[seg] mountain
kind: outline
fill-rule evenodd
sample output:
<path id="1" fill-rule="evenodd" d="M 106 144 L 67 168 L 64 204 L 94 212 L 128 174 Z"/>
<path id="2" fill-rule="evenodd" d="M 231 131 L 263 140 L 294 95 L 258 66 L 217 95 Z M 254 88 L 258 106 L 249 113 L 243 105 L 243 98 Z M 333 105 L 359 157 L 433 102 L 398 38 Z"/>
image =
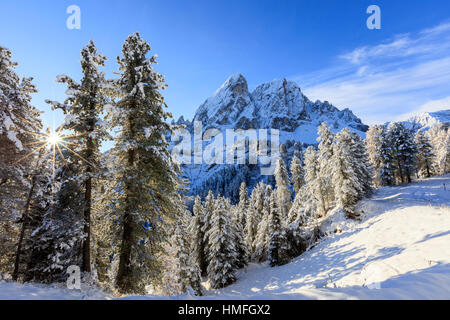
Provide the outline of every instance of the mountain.
<path id="1" fill-rule="evenodd" d="M 303 94 L 300 88 L 295 82 L 284 79 L 279 79 L 257 86 L 250 94 L 246 79 L 240 74 L 234 74 L 226 80 L 220 88 L 197 109 L 193 121 L 202 121 L 204 129 L 213 127 L 220 128 L 247 129 L 251 128 L 255 129 L 272 128 L 291 133 L 296 131 L 299 127 L 319 124 L 325 120 L 336 129 L 343 127 L 349 127 L 364 133 L 369 128 L 347 108 L 341 111 L 326 101 L 320 101 L 312 102 Z M 315 143 L 315 138 L 308 136 L 304 142 Z"/>
<path id="2" fill-rule="evenodd" d="M 420 129 L 423 130 L 427 130 L 435 125 L 441 124 L 447 127 L 450 127 L 450 109 L 443 110 L 432 112 L 426 112 L 412 117 L 403 122 L 410 127 L 416 130 Z"/>
<path id="3" fill-rule="evenodd" d="M 284 79 L 278 79 L 259 85 L 250 93 L 246 79 L 240 74 L 234 74 L 226 80 L 223 84 L 215 93 L 199 106 L 192 121 L 186 120 L 182 117 L 173 123 L 185 125 L 187 130 L 193 135 L 194 129 L 194 122 L 201 121 L 203 132 L 208 129 L 215 128 L 222 132 L 225 138 L 225 129 L 276 129 L 280 131 L 281 154 L 288 165 L 294 153 L 301 156 L 301 151 L 309 145 L 317 143 L 317 128 L 321 122 L 327 122 L 331 129 L 336 132 L 348 127 L 364 137 L 368 127 L 348 109 L 340 110 L 328 102 L 310 101 L 302 92 L 300 88 L 295 82 Z M 275 180 L 270 176 L 260 176 L 260 164 L 255 165 L 245 164 L 227 164 L 223 165 L 205 164 L 184 164 L 183 168 L 185 177 L 191 182 L 191 194 L 205 196 L 208 190 L 230 197 L 233 201 L 237 199 L 240 183 L 244 180 L 251 189 L 260 180 L 273 184 Z M 203 146 L 209 145 L 203 141 Z"/>

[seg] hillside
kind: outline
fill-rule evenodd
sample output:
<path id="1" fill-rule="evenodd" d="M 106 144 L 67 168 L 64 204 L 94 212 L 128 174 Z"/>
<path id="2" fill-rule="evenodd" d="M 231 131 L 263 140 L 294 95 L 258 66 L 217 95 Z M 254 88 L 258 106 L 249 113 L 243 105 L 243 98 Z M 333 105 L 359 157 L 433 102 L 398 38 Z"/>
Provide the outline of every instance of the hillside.
<path id="1" fill-rule="evenodd" d="M 252 264 L 246 269 L 240 271 L 237 282 L 222 290 L 210 290 L 203 299 L 450 299 L 450 250 L 448 245 L 450 241 L 450 175 L 440 177 L 434 177 L 407 185 L 380 188 L 371 200 L 364 200 L 359 206 L 366 214 L 361 222 L 345 220 L 335 211 L 323 224 L 325 229 L 331 230 L 340 229 L 341 233 L 332 233 L 313 248 L 286 265 L 273 268 L 263 265 Z M 82 293 L 50 286 L 0 282 L 0 299 L 107 299 L 112 298 L 92 288 Z M 149 295 L 145 297 L 129 296 L 128 299 L 165 299 L 166 297 Z M 175 298 L 180 299 L 196 297 L 184 295 Z"/>

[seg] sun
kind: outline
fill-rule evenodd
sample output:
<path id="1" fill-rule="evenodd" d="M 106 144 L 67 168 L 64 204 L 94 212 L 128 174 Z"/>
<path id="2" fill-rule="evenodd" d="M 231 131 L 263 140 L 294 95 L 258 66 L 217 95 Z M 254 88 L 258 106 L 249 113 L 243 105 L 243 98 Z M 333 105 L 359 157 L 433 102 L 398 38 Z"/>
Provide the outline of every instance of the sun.
<path id="1" fill-rule="evenodd" d="M 61 136 L 58 132 L 53 131 L 48 135 L 47 140 L 48 144 L 53 145 L 53 146 L 58 144 L 62 142 L 63 140 Z"/>

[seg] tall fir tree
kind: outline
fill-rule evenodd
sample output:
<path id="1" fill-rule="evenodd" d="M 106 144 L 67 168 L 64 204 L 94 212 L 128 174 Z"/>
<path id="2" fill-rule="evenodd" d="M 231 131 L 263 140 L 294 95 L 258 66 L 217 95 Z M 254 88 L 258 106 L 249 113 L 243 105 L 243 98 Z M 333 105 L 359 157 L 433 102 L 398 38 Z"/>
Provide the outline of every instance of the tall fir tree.
<path id="1" fill-rule="evenodd" d="M 414 142 L 414 136 L 412 130 L 408 129 L 401 123 L 397 122 L 394 122 L 389 125 L 386 139 L 392 147 L 392 152 L 394 161 L 396 168 L 395 173 L 398 181 L 403 183 L 412 181 L 412 175 L 414 171 L 417 148 Z"/>
<path id="2" fill-rule="evenodd" d="M 320 169 L 317 151 L 310 145 L 305 152 L 305 190 L 308 197 L 306 205 L 307 211 L 310 216 L 319 216 L 323 215 L 326 211 L 326 202 L 324 192 L 323 181 L 320 177 Z"/>
<path id="3" fill-rule="evenodd" d="M 432 126 L 427 133 L 431 140 L 436 158 L 436 163 L 438 174 L 445 174 L 450 172 L 450 130 L 442 124 Z"/>
<path id="4" fill-rule="evenodd" d="M 114 83 L 118 100 L 108 108 L 108 117 L 114 127 L 120 127 L 120 132 L 115 139 L 115 146 L 112 151 L 115 157 L 116 163 L 114 174 L 116 178 L 116 188 L 120 195 L 116 200 L 116 214 L 120 216 L 121 238 L 119 264 L 116 282 L 120 293 L 145 293 L 145 285 L 159 281 L 162 270 L 161 263 L 155 258 L 162 249 L 162 241 L 168 237 L 164 224 L 174 223 L 179 197 L 177 196 L 179 187 L 178 168 L 170 156 L 165 135 L 171 128 L 166 121 L 172 115 L 165 111 L 166 104 L 160 91 L 165 88 L 164 77 L 153 69 L 156 59 L 155 55 L 149 58 L 150 45 L 140 37 L 139 33 L 134 33 L 127 38 L 122 48 L 122 57 L 118 58 L 120 77 Z"/>
<path id="5" fill-rule="evenodd" d="M 195 295 L 199 296 L 203 295 L 201 284 L 201 274 L 200 269 L 195 261 L 195 257 L 191 256 L 191 251 L 193 242 L 191 242 L 188 231 L 188 227 L 190 223 L 189 218 L 191 218 L 189 213 L 185 212 L 180 218 L 178 223 L 174 226 L 173 232 L 168 245 L 168 254 L 166 255 L 167 263 L 168 264 L 165 270 L 165 278 L 169 280 L 167 282 L 168 290 L 171 294 L 181 294 L 186 292 L 187 290 L 192 289 Z"/>
<path id="6" fill-rule="evenodd" d="M 258 225 L 257 232 L 253 245 L 255 249 L 252 258 L 253 261 L 260 262 L 266 261 L 268 257 L 269 237 L 269 228 L 270 206 L 270 201 L 273 191 L 271 186 L 267 185 L 265 194 L 264 199 L 264 210 L 263 216 L 261 220 Z"/>
<path id="7" fill-rule="evenodd" d="M 385 127 L 378 124 L 370 127 L 366 135 L 366 146 L 368 157 L 373 169 L 373 180 L 376 187 L 395 184 L 393 160 L 391 147 L 387 139 Z"/>
<path id="8" fill-rule="evenodd" d="M 358 173 L 358 160 L 355 155 L 355 151 L 353 147 L 355 142 L 348 128 L 346 128 L 337 134 L 336 139 L 336 143 L 334 146 L 333 169 L 332 174 L 332 180 L 335 190 L 337 205 L 340 208 L 344 211 L 347 217 L 356 218 L 358 215 L 355 210 L 355 206 L 358 200 L 362 199 L 362 194 L 364 194 L 364 188 L 363 184 Z"/>
<path id="9" fill-rule="evenodd" d="M 235 261 L 236 268 L 242 268 L 246 266 L 248 262 L 248 257 L 247 248 L 245 240 L 244 227 L 241 222 L 242 220 L 242 215 L 239 206 L 231 206 L 231 203 L 228 207 L 228 210 L 230 210 L 232 216 L 231 223 L 234 241 L 236 253 L 236 263 Z"/>
<path id="10" fill-rule="evenodd" d="M 264 205 L 264 201 L 265 185 L 261 182 L 252 190 L 251 197 L 249 201 L 249 205 L 247 213 L 246 222 L 246 241 L 248 250 L 248 254 L 252 257 L 255 251 L 255 240 L 257 235 L 258 229 L 258 225 L 262 218 L 263 214 Z"/>
<path id="11" fill-rule="evenodd" d="M 240 222 L 243 227 L 245 232 L 246 220 L 246 213 L 248 209 L 249 204 L 249 200 L 247 187 L 245 182 L 242 182 L 240 186 L 239 195 L 239 201 L 238 206 L 240 218 Z"/>
<path id="12" fill-rule="evenodd" d="M 194 203 L 193 210 L 193 216 L 190 223 L 190 231 L 192 235 L 192 247 L 194 258 L 202 274 L 206 275 L 207 267 L 207 255 L 205 239 L 204 220 L 205 219 L 204 212 L 204 208 L 202 204 L 200 196 L 196 196 Z"/>
<path id="13" fill-rule="evenodd" d="M 66 92 L 69 95 L 63 103 L 47 100 L 55 109 L 62 109 L 66 115 L 66 119 L 62 129 L 74 131 L 71 145 L 66 147 L 85 161 L 81 163 L 82 167 L 78 170 L 79 174 L 75 179 L 79 179 L 84 195 L 84 199 L 82 205 L 84 212 L 84 231 L 86 235 L 82 252 L 83 258 L 82 271 L 87 272 L 91 272 L 91 223 L 92 193 L 94 180 L 98 175 L 98 170 L 100 154 L 99 148 L 102 142 L 108 137 L 107 128 L 101 117 L 105 105 L 109 99 L 105 92 L 108 86 L 104 73 L 99 70 L 100 66 L 104 68 L 106 57 L 98 52 L 92 39 L 81 51 L 81 67 L 83 76 L 79 84 L 67 75 L 61 75 L 57 77 L 57 82 L 66 84 L 68 89 Z"/>
<path id="14" fill-rule="evenodd" d="M 318 136 L 317 140 L 319 140 L 317 157 L 318 159 L 319 171 L 317 177 L 320 181 L 319 182 L 321 189 L 321 202 L 323 202 L 321 208 L 323 212 L 322 213 L 324 216 L 328 212 L 334 199 L 333 188 L 331 181 L 330 174 L 332 169 L 331 165 L 333 154 L 333 147 L 335 138 L 335 134 L 331 131 L 326 122 L 322 122 L 318 128 Z"/>
<path id="15" fill-rule="evenodd" d="M 211 218 L 215 209 L 215 199 L 213 194 L 210 189 L 205 199 L 203 213 L 203 225 L 202 229 L 204 238 L 204 254 L 206 261 L 205 266 L 206 270 L 202 269 L 202 274 L 205 275 L 207 274 L 207 267 L 209 263 L 210 254 L 209 253 L 209 237 L 210 233 L 209 232 L 211 228 Z"/>
<path id="16" fill-rule="evenodd" d="M 212 288 L 216 289 L 225 287 L 236 280 L 235 267 L 233 262 L 236 261 L 237 254 L 234 243 L 232 227 L 231 228 L 230 214 L 227 210 L 224 198 L 218 197 L 215 204 L 215 208 L 211 217 L 211 228 L 209 231 L 209 256 L 208 275 Z"/>
<path id="17" fill-rule="evenodd" d="M 79 166 L 71 162 L 68 162 L 57 169 L 52 183 L 55 194 L 54 199 L 45 213 L 40 224 L 32 233 L 30 241 L 33 245 L 29 248 L 31 255 L 26 277 L 27 281 L 35 281 L 47 283 L 65 281 L 67 268 L 73 265 L 82 268 L 82 249 L 86 236 L 84 230 L 84 218 L 83 203 L 84 199 L 81 185 L 77 179 Z"/>
<path id="18" fill-rule="evenodd" d="M 355 171 L 359 180 L 361 184 L 363 196 L 370 196 L 373 191 L 373 172 L 369 160 L 368 155 L 365 144 L 360 135 L 350 130 L 345 130 L 349 132 L 345 132 L 351 137 L 351 151 L 354 158 L 355 167 Z"/>
<path id="19" fill-rule="evenodd" d="M 46 148 L 41 148 L 35 162 L 35 167 L 31 174 L 31 182 L 26 197 L 22 215 L 20 221 L 21 222 L 19 238 L 17 244 L 14 266 L 14 270 L 11 278 L 16 282 L 21 275 L 25 280 L 27 267 L 32 261 L 30 256 L 31 248 L 33 248 L 33 244 L 30 240 L 33 230 L 41 225 L 45 212 L 47 211 L 52 199 L 52 170 L 51 155 Z"/>
<path id="20" fill-rule="evenodd" d="M 270 201 L 269 231 L 269 240 L 268 255 L 269 265 L 272 267 L 280 265 L 286 262 L 285 259 L 285 251 L 286 242 L 285 235 L 282 224 L 280 212 L 278 205 L 278 200 L 273 192 Z"/>
<path id="21" fill-rule="evenodd" d="M 31 187 L 33 166 L 35 163 L 36 153 L 40 147 L 37 143 L 41 140 L 41 133 L 42 125 L 39 119 L 40 112 L 31 103 L 31 94 L 38 91 L 32 82 L 33 78 L 20 78 L 14 69 L 19 65 L 12 60 L 11 51 L 0 45 L 0 209 L 1 213 L 0 222 L 0 272 L 12 273 L 14 264 L 20 227 L 21 215 L 26 204 L 26 197 Z"/>
<path id="22" fill-rule="evenodd" d="M 286 223 L 288 213 L 291 206 L 291 200 L 290 181 L 287 169 L 285 164 L 282 158 L 277 159 L 277 163 L 274 174 L 275 175 L 276 185 L 277 186 L 276 191 L 278 199 L 282 223 Z"/>
<path id="23" fill-rule="evenodd" d="M 427 135 L 426 135 L 420 131 L 418 131 L 415 136 L 415 142 L 417 146 L 417 159 L 416 159 L 418 174 L 420 177 L 424 177 L 426 178 L 430 177 L 435 174 L 436 169 L 435 168 L 435 155 L 433 151 L 433 147 L 430 140 Z"/>
<path id="24" fill-rule="evenodd" d="M 304 170 L 302 164 L 300 160 L 297 156 L 294 155 L 292 159 L 290 168 L 291 176 L 291 181 L 292 181 L 295 194 L 297 194 L 300 189 L 304 184 Z"/>

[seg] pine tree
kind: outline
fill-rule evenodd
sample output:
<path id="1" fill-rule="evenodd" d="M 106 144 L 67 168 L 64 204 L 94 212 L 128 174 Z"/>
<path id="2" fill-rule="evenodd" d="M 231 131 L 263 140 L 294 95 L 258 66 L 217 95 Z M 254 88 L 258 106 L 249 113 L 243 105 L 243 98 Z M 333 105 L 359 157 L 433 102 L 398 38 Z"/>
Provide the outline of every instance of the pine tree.
<path id="1" fill-rule="evenodd" d="M 173 235 L 172 235 L 168 252 L 170 265 L 168 267 L 165 272 L 171 280 L 168 284 L 170 290 L 172 294 L 181 294 L 186 292 L 189 288 L 193 289 L 196 295 L 201 296 L 202 294 L 200 270 L 190 253 L 192 248 L 190 243 L 188 233 L 186 232 L 189 224 L 188 217 L 189 215 L 186 211 L 181 218 L 180 216 L 179 222 L 174 226 Z"/>
<path id="2" fill-rule="evenodd" d="M 292 159 L 290 168 L 291 176 L 291 181 L 293 182 L 294 190 L 295 194 L 297 194 L 300 189 L 304 184 L 304 170 L 301 163 L 300 159 L 296 156 L 294 155 Z"/>
<path id="3" fill-rule="evenodd" d="M 331 165 L 333 154 L 333 148 L 335 137 L 334 133 L 330 130 L 326 122 L 322 122 L 318 128 L 318 133 L 319 137 L 316 139 L 319 141 L 317 157 L 318 161 L 319 171 L 317 177 L 320 181 L 319 182 L 321 190 L 321 206 L 322 214 L 326 215 L 334 199 L 333 188 L 330 177 L 331 177 Z"/>
<path id="4" fill-rule="evenodd" d="M 231 226 L 230 215 L 227 211 L 225 201 L 222 197 L 218 197 L 214 211 L 211 217 L 211 228 L 209 231 L 209 255 L 208 276 L 210 280 L 211 287 L 215 289 L 224 287 L 230 284 L 236 280 L 235 269 L 232 262 L 236 260 L 237 253 L 235 249 L 232 229 Z"/>
<path id="5" fill-rule="evenodd" d="M 121 237 L 119 267 L 116 280 L 118 289 L 121 293 L 145 293 L 144 287 L 150 283 L 158 283 L 162 271 L 160 262 L 154 258 L 162 250 L 161 243 L 168 236 L 164 225 L 175 219 L 173 215 L 177 213 L 179 183 L 177 166 L 173 161 L 168 150 L 168 144 L 164 135 L 171 130 L 170 125 L 165 121 L 172 116 L 163 109 L 166 105 L 160 91 L 166 87 L 163 76 L 154 70 L 153 66 L 156 62 L 156 56 L 146 58 L 151 46 L 140 37 L 139 33 L 134 33 L 127 38 L 122 48 L 123 57 L 118 58 L 120 78 L 115 81 L 116 93 L 119 99 L 108 109 L 108 116 L 113 126 L 121 128 L 120 134 L 115 138 L 116 145 L 112 151 L 116 159 L 115 173 L 116 187 L 121 195 L 117 198 L 116 213 L 120 217 Z"/>
<path id="6" fill-rule="evenodd" d="M 445 128 L 444 124 L 440 124 L 432 127 L 427 133 L 431 140 L 436 158 L 436 163 L 438 174 L 445 174 L 450 172 L 450 130 Z"/>
<path id="7" fill-rule="evenodd" d="M 235 248 L 237 254 L 236 259 L 235 265 L 237 269 L 242 268 L 247 265 L 248 261 L 248 256 L 246 242 L 245 243 L 244 227 L 241 222 L 242 221 L 240 212 L 241 212 L 238 206 L 233 206 L 232 207 L 230 203 L 228 210 L 230 210 L 232 215 L 231 223 Z"/>
<path id="8" fill-rule="evenodd" d="M 266 261 L 268 257 L 269 237 L 269 228 L 270 206 L 270 200 L 273 192 L 272 188 L 269 184 L 266 189 L 264 200 L 264 210 L 263 216 L 261 220 L 258 225 L 257 232 L 254 242 L 253 246 L 255 249 L 252 258 L 253 261 L 260 262 Z"/>
<path id="9" fill-rule="evenodd" d="M 415 136 L 415 142 L 417 146 L 417 158 L 416 162 L 419 176 L 428 178 L 435 174 L 435 156 L 433 152 L 433 147 L 428 137 L 420 131 L 418 131 Z"/>
<path id="10" fill-rule="evenodd" d="M 193 252 L 194 258 L 202 274 L 206 275 L 207 265 L 207 255 L 205 239 L 204 220 L 205 220 L 204 213 L 204 209 L 201 200 L 199 196 L 197 196 L 194 203 L 193 210 L 193 216 L 191 220 L 190 227 L 190 231 L 193 237 Z"/>
<path id="11" fill-rule="evenodd" d="M 414 136 L 411 130 L 407 129 L 403 124 L 396 122 L 389 124 L 387 135 L 387 140 L 392 147 L 394 161 L 396 168 L 395 172 L 396 172 L 397 179 L 403 183 L 406 182 L 411 182 L 411 176 L 414 170 L 415 163 L 415 159 L 417 148 L 414 142 Z"/>
<path id="12" fill-rule="evenodd" d="M 66 116 L 66 120 L 63 126 L 63 129 L 74 131 L 71 145 L 67 147 L 71 150 L 84 160 L 80 169 L 80 174 L 76 179 L 80 179 L 83 186 L 84 198 L 83 204 L 84 216 L 84 231 L 86 235 L 86 239 L 83 245 L 83 258 L 82 271 L 91 273 L 91 216 L 92 200 L 93 178 L 97 178 L 100 153 L 99 149 L 102 141 L 108 137 L 105 124 L 101 118 L 101 114 L 104 106 L 109 100 L 105 92 L 107 85 L 103 72 L 99 72 L 99 67 L 104 67 L 106 57 L 99 53 L 92 39 L 81 51 L 81 66 L 83 77 L 79 84 L 67 75 L 61 75 L 57 77 L 57 82 L 66 84 L 68 88 L 66 92 L 69 96 L 63 103 L 47 100 L 47 102 L 57 109 L 62 109 Z"/>
<path id="13" fill-rule="evenodd" d="M 278 207 L 278 201 L 274 193 L 272 193 L 270 204 L 269 229 L 269 242 L 268 255 L 269 265 L 272 267 L 280 265 L 285 263 L 285 253 L 284 251 L 286 243 L 285 235 L 282 224 L 280 215 L 280 211 Z"/>
<path id="14" fill-rule="evenodd" d="M 362 196 L 370 196 L 373 191 L 373 172 L 369 162 L 368 155 L 365 144 L 360 135 L 352 131 L 348 130 L 348 134 L 351 138 L 351 152 L 353 156 L 353 160 L 355 165 L 355 171 L 357 175 L 358 181 L 360 182 L 362 189 Z"/>
<path id="15" fill-rule="evenodd" d="M 319 216 L 326 212 L 326 206 L 325 202 L 324 189 L 322 184 L 323 180 L 319 178 L 320 170 L 319 163 L 316 150 L 311 146 L 306 149 L 305 154 L 305 190 L 308 197 L 307 202 L 305 206 L 309 215 Z"/>
<path id="16" fill-rule="evenodd" d="M 244 229 L 245 231 L 246 221 L 246 212 L 248 211 L 249 201 L 248 192 L 245 181 L 244 183 L 243 181 L 240 186 L 239 195 L 239 202 L 238 206 L 240 218 L 240 222 L 243 227 L 244 225 Z"/>
<path id="17" fill-rule="evenodd" d="M 205 268 L 206 266 L 206 272 L 204 269 L 202 273 L 204 275 L 208 274 L 207 273 L 207 267 L 209 263 L 209 256 L 210 258 L 209 249 L 209 232 L 211 229 L 211 222 L 212 218 L 211 218 L 215 209 L 215 199 L 213 194 L 211 190 L 210 189 L 205 199 L 203 213 L 204 213 L 203 217 L 203 225 L 202 232 L 203 230 L 205 249 L 204 254 L 206 261 Z"/>
<path id="18" fill-rule="evenodd" d="M 376 187 L 380 186 L 393 185 L 395 184 L 392 151 L 390 144 L 387 140 L 386 131 L 384 127 L 380 125 L 374 125 L 376 126 L 371 126 L 366 134 L 366 146 L 368 157 L 373 169 L 373 180 Z"/>
<path id="19" fill-rule="evenodd" d="M 347 217 L 354 218 L 358 215 L 355 211 L 356 202 L 361 199 L 364 192 L 364 187 L 358 173 L 358 160 L 355 156 L 354 147 L 353 149 L 354 141 L 348 127 L 339 132 L 336 138 L 337 141 L 334 147 L 333 167 L 332 176 L 332 180 L 335 190 L 337 206 L 343 210 L 347 216 Z"/>
<path id="20" fill-rule="evenodd" d="M 248 209 L 246 220 L 246 241 L 248 250 L 248 254 L 252 257 L 255 251 L 255 241 L 258 229 L 258 225 L 261 220 L 263 215 L 264 203 L 264 199 L 265 185 L 261 182 L 252 190 L 250 202 Z"/>
<path id="21" fill-rule="evenodd" d="M 52 177 L 52 166 L 50 162 L 51 154 L 48 153 L 46 148 L 41 148 L 37 157 L 35 167 L 31 174 L 31 182 L 26 199 L 21 220 L 20 233 L 15 256 L 14 270 L 12 276 L 13 281 L 17 281 L 19 276 L 25 274 L 28 262 L 30 262 L 30 253 L 33 243 L 30 242 L 31 232 L 41 224 L 45 213 L 47 211 L 52 199 L 51 181 Z"/>
<path id="22" fill-rule="evenodd" d="M 14 69 L 19 65 L 12 61 L 11 53 L 7 48 L 0 46 L 0 210 L 1 214 L 0 221 L 0 272 L 11 273 L 17 249 L 17 243 L 19 236 L 20 221 L 24 221 L 19 217 L 26 205 L 26 198 L 31 187 L 33 166 L 35 164 L 37 150 L 44 147 L 38 145 L 41 135 L 42 124 L 39 119 L 40 111 L 31 105 L 31 94 L 38 91 L 32 83 L 32 78 L 20 78 Z"/>
<path id="23" fill-rule="evenodd" d="M 281 218 L 283 224 L 286 222 L 288 213 L 291 206 L 291 192 L 289 188 L 290 186 L 290 181 L 286 166 L 283 160 L 279 157 L 274 173 L 277 187 L 276 191 L 279 204 Z"/>
<path id="24" fill-rule="evenodd" d="M 81 268 L 82 264 L 82 246 L 85 239 L 84 227 L 83 194 L 79 180 L 72 178 L 78 176 L 78 166 L 68 162 L 55 172 L 56 177 L 52 183 L 56 192 L 55 197 L 44 216 L 41 223 L 32 233 L 30 241 L 32 244 L 31 249 L 31 255 L 26 277 L 27 281 L 35 281 L 48 283 L 64 281 L 66 275 L 66 271 L 69 266 L 74 265 Z"/>

